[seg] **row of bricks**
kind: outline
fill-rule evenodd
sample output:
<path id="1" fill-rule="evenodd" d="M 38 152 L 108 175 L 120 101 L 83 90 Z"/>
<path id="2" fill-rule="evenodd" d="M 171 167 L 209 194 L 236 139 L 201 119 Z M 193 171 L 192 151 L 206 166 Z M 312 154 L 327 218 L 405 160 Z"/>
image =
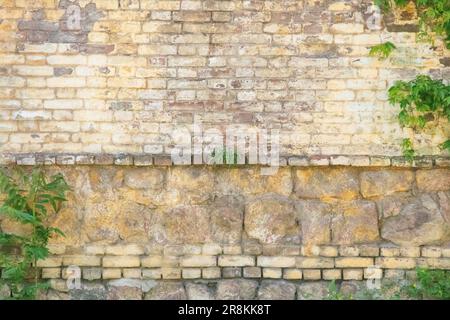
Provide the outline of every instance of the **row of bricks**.
<path id="1" fill-rule="evenodd" d="M 147 45 L 141 47 L 141 52 L 135 52 L 144 56 L 136 56 L 113 55 L 109 56 L 101 55 L 82 55 L 66 54 L 38 57 L 41 62 L 50 66 L 92 66 L 133 67 L 137 70 L 135 75 L 143 77 L 153 70 L 145 70 L 146 66 L 173 67 L 222 67 L 226 65 L 233 67 L 256 67 L 256 77 L 278 77 L 276 71 L 266 68 L 271 64 L 276 65 L 280 64 L 279 58 L 284 54 L 277 51 L 288 50 L 283 47 L 269 47 L 265 48 L 260 46 L 247 47 L 255 52 L 249 54 L 243 53 L 238 57 L 230 51 L 226 54 L 219 51 L 219 46 L 215 49 L 208 46 L 204 53 L 199 55 L 198 50 L 183 55 L 179 55 L 175 47 L 162 44 L 155 44 L 159 49 L 162 45 L 162 51 Z M 320 58 L 296 56 L 295 52 L 285 51 L 286 61 L 282 64 L 293 69 L 283 71 L 284 75 L 298 68 L 319 68 L 336 67 L 375 68 L 390 68 L 386 62 L 381 62 L 375 58 L 367 56 L 367 50 L 365 46 L 358 47 L 354 49 L 360 48 L 357 53 L 362 59 L 352 59 L 343 54 L 343 58 Z M 23 68 L 26 56 L 18 54 L 7 54 L 1 56 L 3 65 L 18 65 Z M 424 59 L 427 63 L 439 59 L 435 55 Z M 43 69 L 35 72 L 50 76 L 50 70 Z M 153 55 L 157 58 L 147 57 L 144 55 Z M 165 71 L 170 75 L 171 69 Z M 171 54 L 164 53 L 164 49 Z M 436 66 L 440 66 L 439 60 Z M 405 66 L 397 66 L 400 68 Z"/>
<path id="2" fill-rule="evenodd" d="M 194 50 L 200 55 L 222 55 L 218 48 L 214 48 L 210 46 L 219 45 L 227 38 L 233 43 L 243 44 L 243 48 L 233 48 L 223 54 L 227 55 L 238 54 L 239 52 L 251 55 L 258 53 L 262 55 L 274 55 L 272 48 L 278 45 L 280 51 L 278 55 L 288 55 L 293 53 L 302 54 L 308 46 L 305 40 L 314 39 L 325 45 L 347 45 L 352 47 L 352 53 L 337 49 L 341 55 L 350 56 L 368 52 L 369 45 L 374 45 L 387 40 L 393 41 L 401 47 L 408 45 L 413 46 L 427 57 L 431 56 L 429 49 L 425 44 L 417 44 L 415 35 L 410 33 L 396 34 L 384 33 L 353 35 L 349 34 L 331 34 L 323 32 L 315 35 L 299 33 L 299 30 L 293 30 L 284 34 L 268 33 L 261 33 L 265 28 L 271 28 L 275 32 L 277 27 L 271 24 L 264 27 L 260 24 L 252 24 L 245 28 L 255 37 L 260 34 L 262 40 L 256 41 L 254 37 L 252 43 L 240 41 L 240 37 L 232 34 L 238 26 L 230 24 L 185 24 L 175 29 L 173 24 L 154 22 L 144 24 L 142 33 L 138 24 L 137 30 L 128 31 L 124 34 L 120 34 L 120 22 L 116 22 L 118 26 L 109 32 L 91 32 L 88 37 L 91 43 L 101 43 L 105 44 L 114 43 L 118 46 L 114 52 L 121 55 L 125 49 L 127 53 L 148 54 L 145 45 L 154 45 L 158 43 L 165 45 L 177 45 L 179 54 L 191 54 Z M 48 54 L 77 52 L 75 47 L 66 44 L 47 43 L 43 44 L 26 44 L 18 49 L 20 53 L 32 54 L 39 53 Z M 162 49 L 161 55 L 168 53 L 172 55 L 175 49 L 169 47 Z M 210 38 L 206 34 L 217 33 L 215 39 L 217 43 L 209 43 Z M 158 38 L 153 34 L 154 30 L 162 27 L 168 27 L 158 31 Z M 134 45 L 131 47 L 121 50 L 120 44 Z M 15 29 L 16 21 L 10 20 L 11 29 Z M 127 28 L 133 24 L 127 21 L 122 24 Z M 6 46 L 3 52 L 15 52 Z M 4 19 L 5 24 L 9 23 Z"/>
<path id="3" fill-rule="evenodd" d="M 288 88 L 301 90 L 325 89 L 334 90 L 349 89 L 370 90 L 387 88 L 387 81 L 391 82 L 400 78 L 396 70 L 371 68 L 361 69 L 357 68 L 345 70 L 341 69 L 345 63 L 339 67 L 331 67 L 326 70 L 335 75 L 338 71 L 343 71 L 335 78 L 322 74 L 312 67 L 303 69 L 304 73 L 297 73 L 293 79 L 284 79 L 283 75 L 268 78 L 260 77 L 262 70 L 257 73 L 257 68 L 241 66 L 227 66 L 226 57 L 212 57 L 209 62 L 215 65 L 200 68 L 190 67 L 175 67 L 156 66 L 151 68 L 80 66 L 37 66 L 23 65 L 10 67 L 4 66 L 1 71 L 3 86 L 20 86 L 26 77 L 28 87 L 46 87 L 46 78 L 56 76 L 52 79 L 73 79 L 78 82 L 80 77 L 88 77 L 85 81 L 86 86 L 101 87 L 102 82 L 112 88 L 119 84 L 123 84 L 123 88 L 143 87 L 147 78 L 147 87 L 157 89 L 163 88 L 174 89 L 222 89 L 229 88 L 238 90 L 265 89 L 279 90 Z M 63 88 L 56 89 L 56 96 L 53 92 L 53 97 L 76 97 L 75 88 Z M 432 73 L 437 77 L 446 72 L 445 68 Z M 286 67 L 287 63 L 279 60 L 275 67 Z M 222 71 L 220 76 L 213 76 L 214 69 Z M 6 76 L 10 77 L 15 76 L 12 80 L 8 81 Z M 136 93 L 132 90 L 125 90 L 129 93 Z M 293 72 L 288 70 L 289 76 Z M 40 97 L 34 97 L 44 99 L 44 95 Z"/>
<path id="4" fill-rule="evenodd" d="M 246 267 L 242 268 L 228 268 L 210 267 L 208 268 L 154 268 L 150 269 L 128 268 L 83 268 L 81 277 L 86 280 L 113 279 L 125 278 L 130 279 L 205 279 L 238 278 L 242 277 L 247 278 L 265 278 L 293 280 L 318 280 L 322 279 L 327 280 L 354 280 L 392 278 L 399 279 L 406 277 L 414 277 L 416 271 L 412 270 L 390 269 L 383 270 L 378 268 L 368 269 L 322 269 L 272 268 Z M 72 271 L 74 270 L 57 268 L 43 268 L 41 276 L 44 279 L 66 279 L 73 276 Z"/>
<path id="5" fill-rule="evenodd" d="M 26 166 L 43 165 L 123 165 L 128 166 L 132 165 L 137 166 L 170 166 L 173 164 L 170 156 L 161 154 L 155 155 L 127 155 L 122 153 L 117 155 L 107 154 L 97 154 L 99 155 L 85 154 L 74 155 L 72 154 L 62 154 L 58 155 L 52 154 L 5 154 L 0 157 L 0 165 L 10 165 L 14 164 Z M 337 155 L 333 156 L 321 155 L 307 157 L 289 157 L 281 156 L 279 166 L 330 166 L 339 165 L 362 166 L 387 167 L 391 166 L 396 167 L 446 167 L 450 166 L 450 159 L 447 157 L 419 157 L 411 164 L 403 157 L 363 156 L 349 156 Z"/>
<path id="6" fill-rule="evenodd" d="M 67 266 L 73 265 L 78 266 L 102 266 L 107 268 L 122 267 L 146 267 L 150 268 L 159 267 L 210 267 L 214 266 L 229 267 L 244 267 L 251 266 L 285 268 L 290 268 L 294 267 L 307 269 L 322 268 L 362 268 L 376 266 L 389 269 L 410 269 L 420 266 L 428 266 L 441 269 L 450 269 L 450 259 L 446 258 L 417 258 L 395 257 L 337 257 L 333 258 L 325 257 L 304 257 L 272 256 L 228 255 L 213 256 L 199 255 L 192 255 L 179 257 L 173 256 L 147 256 L 143 257 L 135 256 L 89 256 L 77 255 L 75 256 L 53 257 L 48 258 L 37 263 L 37 267 L 58 267 L 62 265 Z"/>
<path id="7" fill-rule="evenodd" d="M 239 93 L 248 92 L 256 93 L 260 90 L 267 89 L 276 91 L 289 89 L 293 94 L 298 90 L 334 90 L 338 91 L 349 90 L 381 90 L 387 88 L 386 80 L 356 79 L 295 79 L 291 80 L 277 79 L 225 79 L 236 74 L 228 73 L 217 79 L 192 80 L 198 75 L 196 69 L 165 69 L 165 75 L 156 79 L 145 80 L 143 74 L 135 78 L 131 78 L 135 75 L 128 75 L 123 77 L 111 76 L 96 78 L 90 77 L 86 79 L 86 73 L 95 73 L 91 76 L 98 76 L 95 68 L 76 67 L 75 70 L 65 69 L 75 73 L 76 77 L 52 77 L 61 69 L 49 67 L 27 67 L 20 69 L 12 69 L 12 76 L 0 77 L 0 86 L 5 87 L 48 87 L 66 88 L 65 86 L 57 85 L 56 81 L 69 82 L 69 87 L 83 87 L 136 88 L 165 89 L 175 89 L 185 91 L 201 92 L 205 90 L 214 90 L 219 93 L 227 89 L 232 93 L 236 93 L 239 100 Z M 48 105 L 54 100 L 45 100 L 44 107 L 54 109 L 60 103 L 63 110 L 66 98 L 59 101 L 54 101 L 52 105 Z M 77 105 L 83 100 L 77 99 L 67 101 L 75 105 L 71 108 L 77 109 Z M 369 72 L 355 71 L 354 76 L 358 74 L 365 77 L 370 76 Z M 149 73 L 163 71 L 147 69 Z M 376 76 L 377 70 L 373 70 L 372 78 Z M 258 76 L 258 72 L 255 68 L 255 76 Z M 312 91 L 317 94 L 323 91 Z M 140 94 L 140 91 L 130 92 Z M 24 78 L 26 77 L 40 77 L 38 78 Z M 177 79 L 163 79 L 172 77 Z M 45 99 L 45 95 L 40 98 Z M 65 92 L 70 95 L 69 91 Z"/>
<path id="8" fill-rule="evenodd" d="M 396 156 L 399 152 L 398 145 L 399 140 L 390 139 L 382 144 L 368 144 L 368 142 L 360 144 L 351 144 L 345 145 L 326 142 L 319 144 L 306 145 L 295 143 L 281 146 L 283 154 L 310 154 L 316 157 L 309 160 L 300 159 L 300 164 L 291 163 L 290 166 L 305 166 L 305 161 L 311 166 L 335 166 L 330 161 L 330 156 L 335 154 L 356 155 L 363 153 L 384 154 L 395 156 L 389 159 L 386 164 L 373 164 L 367 161 L 367 157 L 363 156 L 359 159 L 357 155 L 350 166 L 361 167 L 375 166 L 410 167 L 430 167 L 434 166 L 449 167 L 448 157 L 440 156 L 442 152 L 438 145 L 429 148 L 429 154 L 436 156 L 436 160 L 415 161 L 412 166 L 405 158 Z M 46 165 L 54 164 L 55 154 L 67 149 L 74 153 L 84 154 L 88 153 L 101 154 L 132 154 L 139 155 L 135 163 L 136 166 L 150 166 L 154 164 L 165 166 L 173 165 L 170 156 L 166 157 L 163 155 L 170 154 L 172 148 L 162 143 L 122 144 L 92 144 L 84 145 L 80 142 L 70 142 L 66 140 L 50 142 L 16 143 L 5 143 L 8 139 L 8 134 L 0 134 L 0 154 L 26 154 L 44 152 L 54 154 L 44 161 Z M 17 161 L 20 165 L 31 165 L 35 159 L 26 156 Z M 73 165 L 73 157 L 60 157 L 60 164 Z M 289 158 L 281 157 L 279 166 L 287 166 Z M 83 156 L 81 162 L 89 165 L 92 158 Z M 259 160 L 256 164 L 264 165 L 268 164 L 263 160 Z M 4 156 L 0 161 L 12 164 L 10 160 L 4 161 Z M 150 155 L 155 155 L 153 164 Z M 101 163 L 110 162 L 109 157 L 105 161 Z M 40 159 L 38 163 L 45 164 Z M 194 163 L 187 161 L 183 164 Z M 328 136 L 322 136 L 325 140 Z"/>
<path id="9" fill-rule="evenodd" d="M 300 9 L 309 6 L 314 7 L 306 2 L 300 0 L 294 1 L 288 1 L 286 5 L 284 2 L 278 3 L 275 1 L 253 1 L 201 0 L 163 0 L 159 1 L 149 0 L 95 0 L 94 2 L 99 9 L 106 10 L 115 10 L 119 9 L 133 10 L 137 10 L 141 9 L 146 10 L 209 10 L 232 11 L 236 9 L 257 10 L 270 9 L 279 10 L 284 8 L 289 11 Z M 49 9 L 56 8 L 57 1 L 53 0 L 43 0 L 31 2 L 28 0 L 4 0 L 5 6 L 9 8 L 15 7 L 20 8 L 44 8 Z M 329 4 L 329 10 L 334 11 L 351 10 L 351 6 L 338 5 Z"/>
<path id="10" fill-rule="evenodd" d="M 234 67 L 237 77 L 244 77 L 250 74 L 255 75 L 255 71 L 251 72 L 255 68 L 259 68 L 259 76 L 272 76 L 276 78 L 281 77 L 264 70 L 269 65 L 277 68 L 290 66 L 294 69 L 303 68 L 308 70 L 308 75 L 317 75 L 321 78 L 349 78 L 357 76 L 357 72 L 374 77 L 378 70 L 381 80 L 401 79 L 402 73 L 396 72 L 407 70 L 414 75 L 414 70 L 399 66 L 394 66 L 367 56 L 364 50 L 365 46 L 359 49 L 360 59 L 344 56 L 337 58 L 317 58 L 295 57 L 275 58 L 259 56 L 258 46 L 245 46 L 241 49 L 249 52 L 234 53 L 234 49 L 224 52 L 219 52 L 224 48 L 209 46 L 203 53 L 192 49 L 200 49 L 199 45 L 188 45 L 192 53 L 179 56 L 168 56 L 158 52 L 157 57 L 135 57 L 116 55 L 112 56 L 100 55 L 78 55 L 70 54 L 46 56 L 39 47 L 33 47 L 34 54 L 28 53 L 17 54 L 5 52 L 0 55 L 0 60 L 5 69 L 3 73 L 10 72 L 18 75 L 37 76 L 50 76 L 55 74 L 54 69 L 66 67 L 75 68 L 75 73 L 68 70 L 57 70 L 61 75 L 68 74 L 75 74 L 81 76 L 93 76 L 112 77 L 116 76 L 144 78 L 154 77 L 159 78 L 183 77 L 183 72 L 186 73 L 185 77 L 192 77 L 192 73 L 199 71 L 203 77 L 208 78 L 207 67 L 212 68 Z M 437 70 L 431 70 L 434 75 L 449 69 L 444 67 Z M 229 75 L 230 70 L 222 70 L 221 77 Z M 164 44 L 154 44 L 160 48 Z M 331 71 L 333 76 L 326 76 Z M 326 70 L 313 68 L 330 68 Z"/>
<path id="11" fill-rule="evenodd" d="M 91 133 L 87 132 L 77 133 L 68 133 L 67 131 L 59 132 L 56 130 L 52 133 L 32 130 L 28 132 L 18 132 L 10 135 L 7 141 L 12 144 L 26 144 L 67 143 L 80 143 L 84 145 L 96 144 L 105 146 L 124 146 L 128 145 L 138 152 L 142 149 L 142 145 L 147 145 L 158 144 L 163 145 L 168 152 L 174 148 L 171 145 L 171 137 L 166 134 L 144 133 L 114 133 Z M 364 144 L 378 141 L 374 134 L 370 135 L 361 135 L 357 134 L 351 135 L 335 133 L 312 135 L 304 133 L 292 133 L 283 141 L 285 146 L 289 144 L 297 146 L 322 145 L 341 145 L 355 145 L 359 146 Z M 30 151 L 41 150 L 30 146 Z M 144 148 L 144 153 L 148 150 Z M 126 151 L 127 149 L 121 149 Z"/>
<path id="12" fill-rule="evenodd" d="M 102 245 L 88 245 L 84 247 L 84 252 L 88 255 L 113 255 L 117 256 L 126 255 L 136 255 L 141 256 L 146 254 L 153 255 L 179 256 L 188 255 L 240 255 L 243 253 L 247 255 L 282 256 L 314 256 L 335 257 L 339 256 L 350 257 L 376 257 L 380 256 L 389 257 L 424 257 L 437 258 L 441 257 L 450 258 L 450 247 L 429 246 L 415 247 L 379 246 L 371 245 L 349 246 L 329 246 L 331 245 L 317 246 L 281 245 L 262 245 L 255 243 L 250 243 L 242 245 L 223 245 L 215 244 L 193 245 L 161 245 L 145 246 L 137 244 L 113 245 L 104 246 Z M 49 250 L 54 255 L 63 255 L 72 248 L 64 245 L 54 244 L 49 246 Z"/>

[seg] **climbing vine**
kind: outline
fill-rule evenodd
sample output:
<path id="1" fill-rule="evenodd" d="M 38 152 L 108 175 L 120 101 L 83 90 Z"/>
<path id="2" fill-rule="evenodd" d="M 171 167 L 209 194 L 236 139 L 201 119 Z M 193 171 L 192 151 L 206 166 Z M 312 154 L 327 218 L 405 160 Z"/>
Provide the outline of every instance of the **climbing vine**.
<path id="1" fill-rule="evenodd" d="M 40 289 L 46 288 L 46 284 L 39 281 L 39 272 L 36 267 L 37 261 L 45 259 L 49 255 L 48 244 L 49 239 L 56 235 L 63 235 L 61 230 L 47 225 L 48 212 L 57 213 L 65 200 L 65 195 L 69 188 L 62 175 L 53 175 L 48 181 L 42 169 L 34 169 L 30 175 L 20 171 L 16 172 L 14 176 L 10 176 L 4 171 L 0 170 L 0 195 L 4 199 L 0 207 L 0 217 L 3 221 L 7 219 L 22 228 L 22 232 L 8 232 L 0 229 L 0 263 L 1 273 L 0 286 L 7 285 L 9 296 L 0 298 L 1 299 L 34 299 Z"/>
<path id="2" fill-rule="evenodd" d="M 443 121 L 448 123 L 450 120 L 450 86 L 442 80 L 435 80 L 426 75 L 419 75 L 411 81 L 397 81 L 388 91 L 389 102 L 393 105 L 399 105 L 400 109 L 398 116 L 399 122 L 401 126 L 411 128 L 416 132 L 421 131 L 429 122 L 438 123 Z M 434 43 L 434 37 L 439 36 L 443 38 L 446 47 L 450 50 L 450 0 L 415 0 L 419 23 L 419 40 L 427 40 Z M 379 45 L 371 47 L 369 55 L 377 56 L 381 59 L 386 59 L 396 48 L 394 44 L 390 42 L 386 42 Z M 392 10 L 394 6 L 403 7 L 411 2 L 408 0 L 375 0 L 375 3 L 385 12 Z M 402 149 L 405 157 L 412 162 L 416 154 L 413 143 L 409 138 L 402 140 Z M 450 151 L 450 139 L 448 139 L 439 146 L 443 149 Z"/>
<path id="3" fill-rule="evenodd" d="M 413 0 L 417 9 L 419 24 L 419 38 L 431 41 L 433 40 L 433 35 L 443 37 L 447 48 L 450 49 L 450 0 Z M 385 13 L 392 9 L 394 5 L 400 7 L 406 6 L 411 1 L 407 0 L 375 0 L 375 2 Z"/>

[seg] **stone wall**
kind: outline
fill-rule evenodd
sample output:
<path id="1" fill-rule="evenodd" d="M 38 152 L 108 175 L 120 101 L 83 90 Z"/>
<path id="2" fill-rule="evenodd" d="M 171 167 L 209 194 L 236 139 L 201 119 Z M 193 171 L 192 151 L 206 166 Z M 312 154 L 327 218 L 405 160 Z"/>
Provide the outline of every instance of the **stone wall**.
<path id="1" fill-rule="evenodd" d="M 73 189 L 63 210 L 50 219 L 52 224 L 62 230 L 67 236 L 51 240 L 52 256 L 37 265 L 42 268 L 42 278 L 51 279 L 52 289 L 49 298 L 196 298 L 200 297 L 231 298 L 302 298 L 308 292 L 325 294 L 327 286 L 322 280 L 343 280 L 345 290 L 361 289 L 367 279 L 398 280 L 414 276 L 416 266 L 450 270 L 450 170 L 445 167 L 411 168 L 391 167 L 294 167 L 281 167 L 274 176 L 261 176 L 259 167 L 197 166 L 48 166 L 48 172 L 62 172 Z M 68 291 L 66 279 L 76 266 L 82 279 L 82 289 Z M 0 224 L 2 232 L 17 231 L 18 226 L 3 218 Z"/>
<path id="2" fill-rule="evenodd" d="M 397 79 L 410 79 L 420 72 L 439 78 L 449 79 L 449 54 L 439 40 L 434 44 L 416 42 L 417 20 L 413 7 L 383 19 L 376 12 L 370 1 L 362 0 L 281 0 L 275 1 L 149 0 L 0 0 L 0 151 L 11 153 L 45 152 L 50 153 L 101 153 L 169 154 L 173 140 L 171 134 L 175 129 L 200 123 L 206 128 L 224 129 L 227 124 L 281 130 L 282 153 L 292 155 L 400 155 L 400 140 L 410 134 L 398 126 L 395 109 L 387 103 L 386 90 Z M 446 132 L 433 126 L 416 140 L 422 154 L 439 154 L 438 143 L 445 140 Z M 383 61 L 368 56 L 369 46 L 392 40 L 398 48 L 390 59 Z"/>

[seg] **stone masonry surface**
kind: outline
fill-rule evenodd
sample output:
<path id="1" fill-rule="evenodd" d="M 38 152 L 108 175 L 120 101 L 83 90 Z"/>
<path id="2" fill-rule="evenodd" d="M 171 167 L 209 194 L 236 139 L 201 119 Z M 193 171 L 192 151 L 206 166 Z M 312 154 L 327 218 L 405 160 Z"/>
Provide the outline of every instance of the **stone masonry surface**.
<path id="1" fill-rule="evenodd" d="M 338 280 L 346 291 L 364 286 L 364 280 L 398 281 L 414 277 L 416 267 L 450 270 L 450 170 L 445 168 L 283 167 L 273 176 L 261 176 L 257 166 L 235 168 L 206 166 L 158 166 L 146 167 L 92 165 L 88 166 L 46 166 L 47 173 L 62 172 L 73 189 L 66 204 L 58 215 L 50 217 L 51 224 L 62 229 L 66 236 L 52 239 L 49 258 L 38 263 L 44 279 L 51 279 L 52 289 L 42 298 L 77 299 L 104 299 L 131 298 L 166 299 L 207 297 L 220 299 L 233 298 L 298 298 L 316 288 L 326 291 L 326 281 Z M 78 267 L 82 288 L 68 290 L 66 281 L 74 266 Z M 0 227 L 3 232 L 27 232 L 12 221 L 1 216 Z"/>
<path id="2" fill-rule="evenodd" d="M 432 47 L 429 43 L 416 42 L 417 22 L 413 11 L 380 19 L 370 1 L 304 0 L 254 1 L 144 0 L 0 0 L 0 152 L 20 154 L 24 153 L 169 154 L 173 144 L 171 133 L 178 128 L 190 127 L 193 123 L 201 123 L 203 127 L 222 130 L 229 125 L 238 128 L 244 126 L 280 130 L 283 155 L 400 155 L 399 145 L 402 138 L 409 136 L 410 132 L 399 127 L 395 114 L 397 110 L 386 102 L 386 89 L 397 79 L 410 79 L 420 72 L 449 80 L 448 52 L 438 40 Z M 439 154 L 438 143 L 443 141 L 449 128 L 431 128 L 417 139 L 422 154 Z M 390 59 L 383 61 L 368 56 L 369 46 L 392 40 L 398 48 Z"/>

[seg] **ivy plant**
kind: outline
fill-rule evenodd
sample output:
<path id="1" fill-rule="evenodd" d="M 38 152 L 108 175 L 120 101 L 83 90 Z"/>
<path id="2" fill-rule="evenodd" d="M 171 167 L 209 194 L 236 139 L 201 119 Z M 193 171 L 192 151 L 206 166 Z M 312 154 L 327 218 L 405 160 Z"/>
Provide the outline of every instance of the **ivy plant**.
<path id="1" fill-rule="evenodd" d="M 39 290 L 47 287 L 47 283 L 39 282 L 39 271 L 36 267 L 37 261 L 47 258 L 49 254 L 48 245 L 49 239 L 56 235 L 64 235 L 60 229 L 48 226 L 48 213 L 56 213 L 60 210 L 62 203 L 66 201 L 65 196 L 69 187 L 61 174 L 53 175 L 48 179 L 42 169 L 36 168 L 29 174 L 17 169 L 11 176 L 4 170 L 0 170 L 0 199 L 4 199 L 0 207 L 0 221 L 8 219 L 23 227 L 25 231 L 12 233 L 0 230 L 0 266 L 2 270 L 0 284 L 9 288 L 10 296 L 0 298 L 13 299 L 31 299 L 35 298 Z"/>
<path id="2" fill-rule="evenodd" d="M 415 80 L 407 81 L 397 81 L 389 90 L 389 100 L 391 104 L 400 106 L 400 111 L 398 117 L 401 126 L 411 128 L 417 131 L 424 128 L 429 122 L 434 121 L 438 122 L 442 118 L 450 121 L 450 87 L 441 80 L 434 80 L 426 75 L 418 75 Z M 435 36 L 442 36 L 447 49 L 450 49 L 450 0 L 375 0 L 375 4 L 378 5 L 383 12 L 387 12 L 394 9 L 394 7 L 404 7 L 411 2 L 415 4 L 419 20 L 419 39 L 424 39 L 434 41 Z M 370 55 L 378 56 L 382 59 L 387 58 L 395 48 L 394 44 L 387 42 L 370 48 Z M 409 139 L 403 139 L 401 146 L 405 157 L 408 161 L 412 162 L 416 154 L 413 146 L 413 142 Z M 443 149 L 450 151 L 450 140 L 448 139 L 439 146 Z"/>
<path id="3" fill-rule="evenodd" d="M 445 44 L 448 49 L 450 49 L 450 1 L 446 0 L 414 0 L 415 6 L 416 6 L 419 20 L 419 39 L 431 41 L 434 39 L 433 34 L 444 38 Z M 410 1 L 408 0 L 375 0 L 375 4 L 379 6 L 384 12 L 386 12 L 392 9 L 394 5 L 398 7 L 405 7 Z"/>
<path id="4" fill-rule="evenodd" d="M 450 85 L 446 85 L 442 80 L 435 80 L 426 75 L 418 75 L 415 80 L 407 81 L 398 81 L 389 89 L 388 94 L 389 102 L 394 105 L 399 105 L 400 109 L 398 116 L 400 126 L 412 128 L 416 131 L 420 131 L 430 122 L 435 122 L 444 119 L 444 121 L 450 121 Z M 412 142 L 408 139 L 404 139 L 402 145 L 404 155 L 411 161 L 415 154 Z M 449 139 L 440 145 L 441 148 L 450 151 L 450 140 Z"/>

